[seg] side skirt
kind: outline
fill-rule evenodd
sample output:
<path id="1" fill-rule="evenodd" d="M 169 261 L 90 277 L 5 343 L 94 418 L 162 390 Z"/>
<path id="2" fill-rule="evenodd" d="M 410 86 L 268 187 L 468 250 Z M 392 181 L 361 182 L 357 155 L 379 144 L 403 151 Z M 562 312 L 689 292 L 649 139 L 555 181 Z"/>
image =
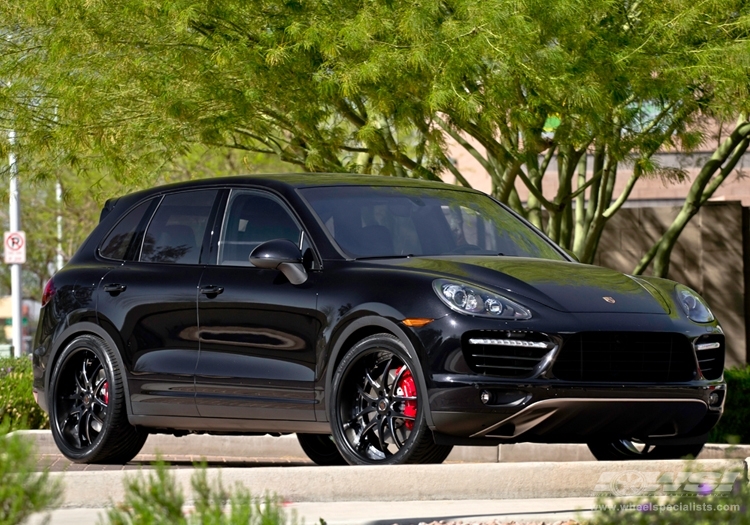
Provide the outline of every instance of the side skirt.
<path id="1" fill-rule="evenodd" d="M 298 432 L 320 434 L 331 434 L 330 424 L 326 422 L 302 421 L 267 420 L 237 419 L 185 417 L 137 415 L 130 415 L 129 420 L 132 425 L 156 429 L 193 431 L 198 432 L 232 432 L 241 433 L 245 432 L 260 433 L 294 433 Z"/>

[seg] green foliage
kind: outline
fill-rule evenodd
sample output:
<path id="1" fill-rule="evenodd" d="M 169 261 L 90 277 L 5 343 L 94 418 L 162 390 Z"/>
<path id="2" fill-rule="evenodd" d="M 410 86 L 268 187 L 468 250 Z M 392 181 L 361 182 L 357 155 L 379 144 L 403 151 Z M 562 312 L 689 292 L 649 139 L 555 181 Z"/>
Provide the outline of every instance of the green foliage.
<path id="1" fill-rule="evenodd" d="M 8 427 L 5 423 L 0 429 L 0 525 L 18 524 L 24 522 L 32 513 L 39 512 L 58 503 L 61 499 L 62 489 L 58 481 L 50 479 L 48 471 L 38 472 L 32 442 L 17 435 L 7 435 Z"/>
<path id="2" fill-rule="evenodd" d="M 688 151 L 703 142 L 701 119 L 710 118 L 726 122 L 749 109 L 747 68 L 750 64 L 750 10 L 743 0 L 613 2 L 609 0 L 432 0 L 393 2 L 340 0 L 283 2 L 272 0 L 207 2 L 203 0 L 93 2 L 88 0 L 6 0 L 0 4 L 0 78 L 12 83 L 0 92 L 0 127 L 17 129 L 20 151 L 36 151 L 44 160 L 33 170 L 51 171 L 50 166 L 69 166 L 73 173 L 107 173 L 107 180 L 140 185 L 196 145 L 273 156 L 307 171 L 357 172 L 436 179 L 449 176 L 466 185 L 466 173 L 448 157 L 455 146 L 475 158 L 492 179 L 493 192 L 585 262 L 591 262 L 605 224 L 622 206 L 641 177 L 681 175 L 658 167 L 651 156 L 662 147 Z M 690 205 L 700 207 L 715 188 L 710 182 L 728 156 L 744 152 L 749 131 L 743 131 L 717 162 L 710 163 Z M 621 194 L 615 195 L 616 179 L 625 166 L 634 166 Z M 593 158 L 593 172 L 578 173 L 579 161 L 585 154 Z M 531 194 L 523 203 L 517 187 Z M 555 185 L 543 184 L 545 178 L 556 177 Z"/>
<path id="3" fill-rule="evenodd" d="M 719 443 L 737 443 L 750 444 L 750 367 L 736 367 L 725 370 L 724 377 L 727 383 L 727 395 L 724 412 L 718 424 L 711 432 L 709 436 L 709 441 Z"/>
<path id="4" fill-rule="evenodd" d="M 41 429 L 49 427 L 49 420 L 47 414 L 38 406 L 33 397 L 33 373 L 31 360 L 28 356 L 19 358 L 0 358 L 0 419 L 11 431 L 22 429 Z"/>
<path id="5" fill-rule="evenodd" d="M 716 491 L 725 472 L 715 473 L 703 473 L 692 464 L 684 473 L 687 481 L 681 486 L 697 485 L 698 490 L 684 491 L 666 495 L 655 494 L 650 496 L 629 498 L 599 497 L 596 506 L 598 510 L 592 519 L 583 521 L 588 525 L 712 525 L 716 524 L 739 525 L 750 524 L 750 514 L 746 511 L 750 505 L 750 490 L 741 474 L 734 483 L 731 491 Z M 728 477 L 732 479 L 734 473 L 730 472 Z"/>
<path id="6" fill-rule="evenodd" d="M 253 498 L 244 487 L 238 486 L 230 491 L 223 486 L 219 478 L 209 482 L 205 464 L 197 465 L 192 480 L 194 511 L 185 515 L 182 510 L 185 500 L 181 487 L 177 484 L 166 463 L 157 462 L 146 477 L 142 475 L 126 480 L 126 492 L 125 501 L 109 511 L 107 523 L 113 525 L 258 525 L 278 525 L 297 522 L 287 518 L 277 498 L 267 496 L 261 499 Z"/>

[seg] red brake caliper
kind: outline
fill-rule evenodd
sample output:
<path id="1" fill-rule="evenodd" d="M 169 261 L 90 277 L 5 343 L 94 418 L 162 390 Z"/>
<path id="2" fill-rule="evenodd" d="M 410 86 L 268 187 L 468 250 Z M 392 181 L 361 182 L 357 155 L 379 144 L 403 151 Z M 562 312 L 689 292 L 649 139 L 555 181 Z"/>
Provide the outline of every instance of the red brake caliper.
<path id="1" fill-rule="evenodd" d="M 407 397 L 417 397 L 417 391 L 414 379 L 410 371 L 407 369 L 401 377 L 397 386 L 397 395 Z M 417 411 L 417 399 L 404 401 L 403 415 L 411 417 L 416 417 Z M 414 426 L 414 420 L 405 420 L 404 425 L 408 430 L 412 430 Z M 397 375 L 399 374 L 404 367 L 403 367 L 397 371 Z"/>
<path id="2" fill-rule="evenodd" d="M 102 387 L 101 391 L 103 400 L 106 405 L 108 405 L 109 401 L 108 382 L 105 382 L 102 386 Z"/>

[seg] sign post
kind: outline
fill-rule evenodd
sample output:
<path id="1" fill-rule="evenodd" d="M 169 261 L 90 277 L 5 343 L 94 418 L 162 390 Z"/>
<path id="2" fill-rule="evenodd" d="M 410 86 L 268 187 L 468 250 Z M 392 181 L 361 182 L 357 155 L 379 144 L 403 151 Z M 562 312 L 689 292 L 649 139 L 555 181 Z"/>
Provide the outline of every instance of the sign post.
<path id="1" fill-rule="evenodd" d="M 26 261 L 26 243 L 25 232 L 21 231 L 6 231 L 4 234 L 4 260 L 5 264 L 24 264 Z"/>
<path id="2" fill-rule="evenodd" d="M 14 130 L 9 130 L 10 151 L 9 156 L 10 179 L 9 228 L 11 236 L 5 235 L 5 243 L 6 263 L 9 251 L 15 251 L 16 261 L 22 249 L 25 263 L 25 238 L 21 232 L 21 245 L 17 246 L 20 223 L 17 161 L 14 149 L 16 136 Z M 12 336 L 12 356 L 20 357 L 23 349 L 22 334 L 22 297 L 21 262 L 12 262 L 11 268 Z M 9 250 L 8 243 L 12 236 L 14 249 Z"/>

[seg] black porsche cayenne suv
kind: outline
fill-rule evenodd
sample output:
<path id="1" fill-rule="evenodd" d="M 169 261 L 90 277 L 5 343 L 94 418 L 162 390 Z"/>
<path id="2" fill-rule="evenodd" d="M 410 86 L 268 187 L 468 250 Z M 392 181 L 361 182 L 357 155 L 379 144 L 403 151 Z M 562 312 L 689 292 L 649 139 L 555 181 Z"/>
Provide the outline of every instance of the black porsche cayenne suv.
<path id="1" fill-rule="evenodd" d="M 726 389 L 723 377 L 725 343 L 721 328 L 703 300 L 691 289 L 668 280 L 625 275 L 605 268 L 579 264 L 513 212 L 484 194 L 439 183 L 381 177 L 310 174 L 214 179 L 150 189 L 106 202 L 99 224 L 67 265 L 44 289 L 42 314 L 34 344 L 35 396 L 49 414 L 55 441 L 64 455 L 77 462 L 124 463 L 137 455 L 149 433 L 296 433 L 304 450 L 317 464 L 381 464 L 443 461 L 454 445 L 490 445 L 519 442 L 585 442 L 598 459 L 673 458 L 698 453 L 722 413 Z"/>

